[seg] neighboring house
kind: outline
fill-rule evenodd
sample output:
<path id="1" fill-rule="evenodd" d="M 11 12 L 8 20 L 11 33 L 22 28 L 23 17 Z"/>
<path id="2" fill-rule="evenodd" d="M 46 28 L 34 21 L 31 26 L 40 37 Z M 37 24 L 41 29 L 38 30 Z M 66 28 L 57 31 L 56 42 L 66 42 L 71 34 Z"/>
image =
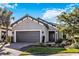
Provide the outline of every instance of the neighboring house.
<path id="1" fill-rule="evenodd" d="M 3 41 L 3 35 L 5 35 L 6 31 L 6 27 L 2 26 L 0 28 L 0 41 Z M 13 28 L 9 27 L 8 32 L 8 36 L 10 36 L 11 38 L 12 34 L 12 29 Z"/>
<path id="2" fill-rule="evenodd" d="M 14 38 L 13 41 L 16 42 L 21 42 L 34 43 L 48 42 L 54 42 L 58 39 L 59 35 L 58 37 L 58 31 L 56 29 L 55 24 L 48 22 L 42 19 L 38 18 L 37 19 L 32 17 L 28 15 L 25 15 L 25 16 L 18 20 L 12 24 L 12 29 Z M 53 21 L 53 20 L 52 19 L 52 21 Z"/>

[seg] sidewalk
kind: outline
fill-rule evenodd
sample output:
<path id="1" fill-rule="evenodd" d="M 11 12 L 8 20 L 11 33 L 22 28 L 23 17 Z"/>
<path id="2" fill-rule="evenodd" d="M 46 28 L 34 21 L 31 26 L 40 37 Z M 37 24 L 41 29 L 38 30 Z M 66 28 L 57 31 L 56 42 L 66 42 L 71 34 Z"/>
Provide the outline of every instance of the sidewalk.
<path id="1" fill-rule="evenodd" d="M 61 53 L 63 54 L 60 53 L 58 54 L 46 55 L 47 56 L 79 56 L 79 53 Z M 29 56 L 37 56 L 35 55 L 26 55 Z M 36 55 L 39 56 L 41 55 Z"/>
<path id="2" fill-rule="evenodd" d="M 1 51 L 4 53 L 9 52 L 11 54 L 7 55 L 2 54 L 1 56 L 18 56 L 23 52 L 21 51 L 9 48 L 4 47 L 3 50 L 5 51 Z"/>

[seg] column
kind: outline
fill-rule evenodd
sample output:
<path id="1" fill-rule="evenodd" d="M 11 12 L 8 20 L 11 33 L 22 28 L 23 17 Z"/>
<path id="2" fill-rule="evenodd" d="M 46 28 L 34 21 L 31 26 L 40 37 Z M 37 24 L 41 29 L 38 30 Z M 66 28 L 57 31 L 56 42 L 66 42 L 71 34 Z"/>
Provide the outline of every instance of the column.
<path id="1" fill-rule="evenodd" d="M 55 42 L 58 38 L 58 34 L 56 30 L 55 33 Z"/>
<path id="2" fill-rule="evenodd" d="M 14 31 L 14 42 L 16 42 L 16 31 Z"/>

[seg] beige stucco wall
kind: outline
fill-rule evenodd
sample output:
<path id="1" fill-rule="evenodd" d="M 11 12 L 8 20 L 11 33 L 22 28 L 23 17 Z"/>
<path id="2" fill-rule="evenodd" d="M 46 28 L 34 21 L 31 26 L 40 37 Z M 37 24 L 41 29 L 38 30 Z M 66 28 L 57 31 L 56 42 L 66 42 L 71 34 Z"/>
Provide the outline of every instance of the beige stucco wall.
<path id="1" fill-rule="evenodd" d="M 38 23 L 37 21 L 33 21 L 30 19 L 25 19 L 25 20 L 18 23 L 14 26 L 13 25 L 13 30 L 27 30 L 32 29 L 30 30 L 34 29 L 38 29 L 36 30 L 40 29 L 38 30 L 44 29 L 44 26 L 39 24 Z"/>
<path id="2" fill-rule="evenodd" d="M 15 31 L 22 30 L 40 30 L 41 32 L 41 36 L 40 40 L 42 41 L 42 36 L 45 35 L 45 42 L 49 41 L 48 40 L 48 31 L 46 27 L 41 23 L 36 22 L 38 21 L 33 20 L 30 18 L 27 19 L 26 17 L 25 19 L 22 19 L 24 20 L 20 22 L 15 25 L 14 25 L 12 30 Z M 42 31 L 44 31 L 44 34 L 42 34 Z M 15 33 L 16 32 L 14 32 L 14 33 Z M 14 36 L 15 38 L 15 35 Z"/>
<path id="3" fill-rule="evenodd" d="M 12 31 L 9 30 L 8 32 L 8 36 L 12 36 Z"/>

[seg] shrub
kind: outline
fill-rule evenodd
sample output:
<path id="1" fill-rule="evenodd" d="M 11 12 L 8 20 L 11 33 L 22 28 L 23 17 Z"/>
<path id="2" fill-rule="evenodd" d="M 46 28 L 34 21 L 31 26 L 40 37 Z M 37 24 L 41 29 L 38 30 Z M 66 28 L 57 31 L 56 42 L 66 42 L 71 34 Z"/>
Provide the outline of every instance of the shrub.
<path id="1" fill-rule="evenodd" d="M 40 43 L 39 46 L 43 47 L 47 46 L 43 43 Z"/>
<path id="2" fill-rule="evenodd" d="M 76 41 L 79 42 L 79 37 L 75 37 Z"/>
<path id="3" fill-rule="evenodd" d="M 66 45 L 71 45 L 72 44 L 72 40 L 64 39 L 60 39 L 55 42 L 56 44 L 56 46 L 61 47 L 68 46 Z"/>
<path id="4" fill-rule="evenodd" d="M 64 39 L 59 39 L 54 43 L 58 44 L 56 43 L 60 44 L 63 40 Z"/>
<path id="5" fill-rule="evenodd" d="M 67 45 L 67 40 L 63 40 L 60 44 L 60 47 L 63 47 Z"/>
<path id="6" fill-rule="evenodd" d="M 74 48 L 79 49 L 79 43 L 74 43 L 70 45 L 69 48 Z"/>

